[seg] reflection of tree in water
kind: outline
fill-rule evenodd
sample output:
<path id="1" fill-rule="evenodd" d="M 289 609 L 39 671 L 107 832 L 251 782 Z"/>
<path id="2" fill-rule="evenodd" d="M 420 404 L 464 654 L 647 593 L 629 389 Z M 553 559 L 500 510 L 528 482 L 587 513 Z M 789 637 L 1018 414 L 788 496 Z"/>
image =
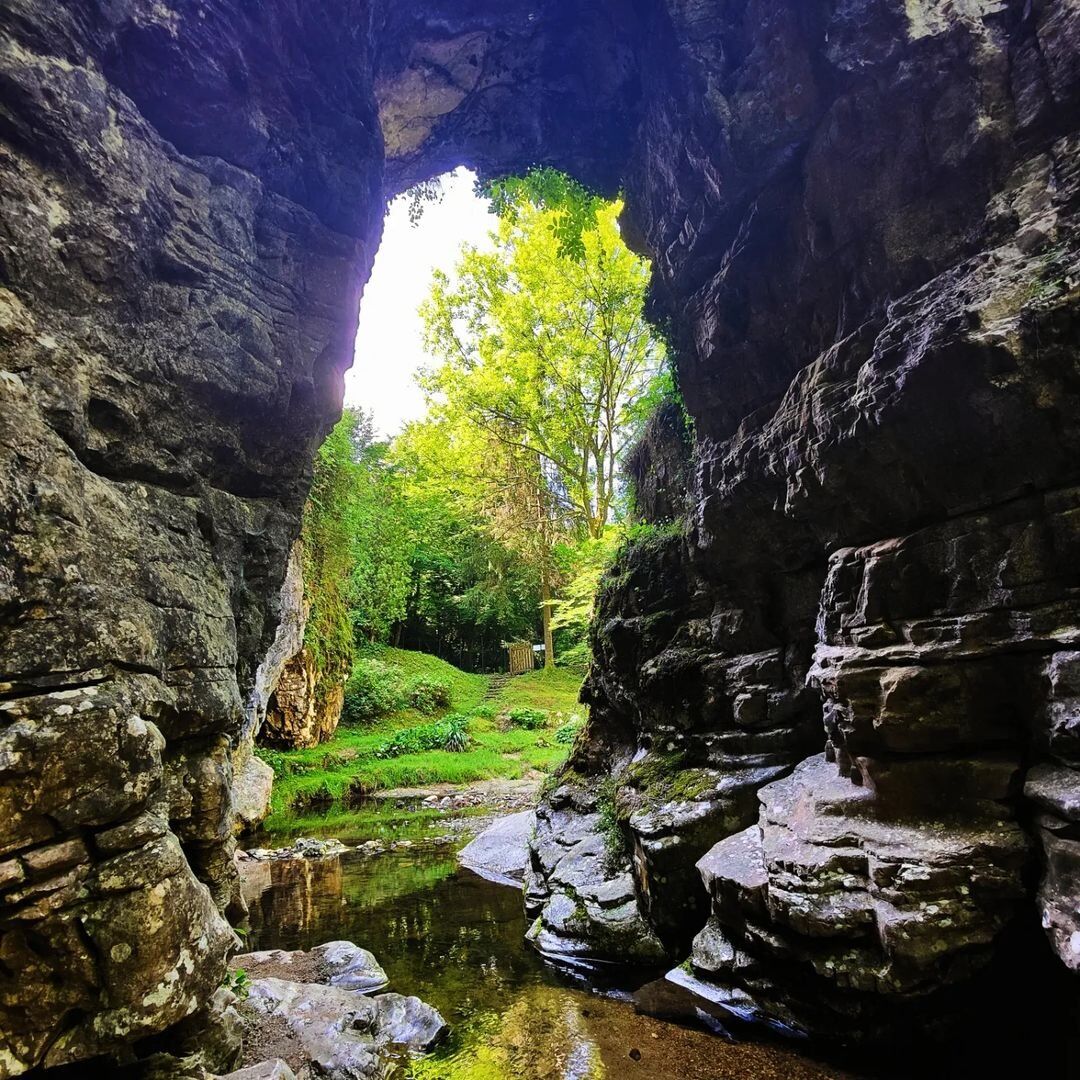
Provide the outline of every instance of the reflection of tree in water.
<path id="1" fill-rule="evenodd" d="M 520 991 L 511 999 L 504 998 L 502 1008 L 473 1015 L 455 1033 L 447 1047 L 430 1058 L 414 1063 L 408 1075 L 413 1080 L 504 1080 L 509 1076 L 525 1080 L 598 1080 L 605 1075 L 598 1050 L 590 1039 L 582 1014 L 573 997 L 554 987 L 538 985 Z"/>
<path id="2" fill-rule="evenodd" d="M 251 909 L 250 948 L 306 948 L 342 937 L 372 950 L 386 969 L 396 990 L 421 996 L 439 1008 L 453 1021 L 452 1012 L 474 1007 L 478 1000 L 498 1000 L 508 982 L 535 981 L 544 977 L 543 964 L 523 945 L 524 921 L 518 891 L 493 885 L 457 868 L 453 852 L 397 852 L 366 859 L 293 860 L 246 865 L 244 890 Z"/>
<path id="3" fill-rule="evenodd" d="M 332 926 L 335 915 L 339 914 L 343 883 L 343 869 L 340 858 L 317 859 L 294 859 L 244 864 L 241 885 L 250 911 L 250 949 L 308 947 L 329 939 L 322 937 L 307 944 L 310 930 Z"/>
<path id="4" fill-rule="evenodd" d="M 549 984 L 555 978 L 523 941 L 525 925 L 519 893 L 458 869 L 453 853 L 396 852 L 367 859 L 290 860 L 245 866 L 245 891 L 251 910 L 250 948 L 306 948 L 341 937 L 372 950 L 386 969 L 394 990 L 417 995 L 437 1006 L 454 1028 L 452 1042 L 435 1059 L 416 1063 L 416 1077 L 469 1077 L 474 1080 L 515 1075 L 527 1080 L 586 1080 L 601 1075 L 596 1049 L 587 1041 L 580 1011 L 569 996 Z"/>
<path id="5" fill-rule="evenodd" d="M 650 1080 L 713 1080 L 717 1077 L 804 1080 L 828 1075 L 790 1053 L 751 1044 L 729 1045 L 715 1037 L 638 1017 L 629 1002 L 596 995 L 563 980 L 523 943 L 525 923 L 519 890 L 493 885 L 458 867 L 453 852 L 399 850 L 375 857 L 250 863 L 244 866 L 244 891 L 251 910 L 250 948 L 306 948 L 343 937 L 371 950 L 385 967 L 394 991 L 417 995 L 440 1010 L 454 1030 L 449 1043 L 430 1058 L 412 1063 L 400 1080 L 618 1080 L 631 1075 Z M 645 1054 L 633 1075 L 627 1072 L 631 1047 Z"/>

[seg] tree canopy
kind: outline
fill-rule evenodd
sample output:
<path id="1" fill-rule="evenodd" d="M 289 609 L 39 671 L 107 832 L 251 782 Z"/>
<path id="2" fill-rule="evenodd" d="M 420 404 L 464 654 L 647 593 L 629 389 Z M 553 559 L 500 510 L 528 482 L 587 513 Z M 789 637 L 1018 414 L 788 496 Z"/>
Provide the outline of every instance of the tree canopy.
<path id="1" fill-rule="evenodd" d="M 664 350 L 643 315 L 649 268 L 624 245 L 616 223 L 622 204 L 604 202 L 564 178 L 546 171 L 518 182 L 505 181 L 496 193 L 501 222 L 491 250 L 466 247 L 453 276 L 437 271 L 428 300 L 422 308 L 428 351 L 441 362 L 424 373 L 421 383 L 428 397 L 429 418 L 411 438 L 425 442 L 428 460 L 440 463 L 437 476 L 488 523 L 493 535 L 519 552 L 540 574 L 547 660 L 553 657 L 551 630 L 552 592 L 558 574 L 553 552 L 559 543 L 601 538 L 616 513 L 619 461 L 630 431 L 633 404 L 663 366 Z"/>
<path id="2" fill-rule="evenodd" d="M 453 274 L 436 272 L 421 312 L 432 365 L 420 375 L 428 414 L 391 441 L 376 440 L 370 416 L 348 410 L 319 452 L 304 528 L 305 572 L 311 610 L 308 638 L 321 666 L 348 666 L 355 641 L 384 641 L 424 649 L 468 667 L 492 667 L 500 661 L 502 641 L 533 637 L 538 620 L 543 629 L 548 664 L 554 660 L 556 634 L 568 658 L 581 662 L 596 583 L 614 551 L 627 502 L 619 471 L 621 459 L 646 410 L 669 385 L 663 346 L 643 316 L 649 266 L 626 248 L 618 229 L 619 202 L 605 202 L 562 174 L 546 169 L 489 185 L 487 192 L 500 218 L 489 248 L 465 247 Z"/>

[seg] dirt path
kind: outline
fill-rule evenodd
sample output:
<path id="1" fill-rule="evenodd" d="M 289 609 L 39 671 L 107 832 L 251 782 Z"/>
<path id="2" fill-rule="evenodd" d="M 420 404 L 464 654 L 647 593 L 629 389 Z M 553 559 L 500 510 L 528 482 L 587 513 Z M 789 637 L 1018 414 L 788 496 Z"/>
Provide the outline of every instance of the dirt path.
<path id="1" fill-rule="evenodd" d="M 441 804 L 442 800 L 449 799 L 455 808 L 472 805 L 487 805 L 499 811 L 508 813 L 535 805 L 544 774 L 536 772 L 517 779 L 497 778 L 460 785 L 439 783 L 417 787 L 381 790 L 372 794 L 371 798 L 380 802 L 417 803 Z"/>

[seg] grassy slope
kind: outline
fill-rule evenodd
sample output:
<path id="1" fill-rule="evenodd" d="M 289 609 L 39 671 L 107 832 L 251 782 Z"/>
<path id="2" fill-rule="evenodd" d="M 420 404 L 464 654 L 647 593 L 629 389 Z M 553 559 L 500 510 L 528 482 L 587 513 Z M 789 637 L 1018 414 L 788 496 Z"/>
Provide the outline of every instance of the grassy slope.
<path id="1" fill-rule="evenodd" d="M 362 726 L 340 727 L 331 741 L 310 749 L 264 755 L 276 768 L 269 828 L 286 827 L 292 812 L 376 790 L 441 783 L 461 784 L 497 777 L 517 778 L 532 770 L 547 772 L 564 759 L 569 747 L 554 742 L 553 733 L 573 712 L 583 716 L 584 708 L 576 703 L 581 677 L 567 670 L 539 671 L 513 678 L 492 698 L 484 701 L 491 677 L 466 673 L 430 655 L 387 648 L 379 658 L 402 669 L 407 679 L 422 675 L 447 683 L 451 689 L 452 712 L 468 713 L 482 702 L 499 713 L 507 709 L 525 706 L 549 711 L 550 727 L 540 731 L 499 730 L 499 720 L 473 716 L 468 724 L 473 743 L 466 752 L 428 751 L 383 760 L 372 757 L 373 750 L 399 730 L 432 720 L 410 708 Z"/>

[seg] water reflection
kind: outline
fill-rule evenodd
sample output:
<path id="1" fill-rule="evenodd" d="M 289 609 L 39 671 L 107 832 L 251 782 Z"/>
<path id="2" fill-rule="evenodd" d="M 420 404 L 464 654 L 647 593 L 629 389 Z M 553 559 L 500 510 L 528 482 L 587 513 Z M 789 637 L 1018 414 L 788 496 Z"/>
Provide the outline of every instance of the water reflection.
<path id="1" fill-rule="evenodd" d="M 419 995 L 439 1009 L 454 1028 L 450 1042 L 431 1058 L 413 1063 L 405 1075 L 418 1080 L 694 1080 L 833 1077 L 847 1075 L 800 1057 L 783 1047 L 727 1043 L 708 1034 L 637 1014 L 627 996 L 607 996 L 558 973 L 522 944 L 525 928 L 520 895 L 515 890 L 489 883 L 458 867 L 453 848 L 398 850 L 368 859 L 351 855 L 325 860 L 262 863 L 246 874 L 245 891 L 251 910 L 250 948 L 307 948 L 340 937 L 371 949 L 386 969 L 393 990 Z"/>

